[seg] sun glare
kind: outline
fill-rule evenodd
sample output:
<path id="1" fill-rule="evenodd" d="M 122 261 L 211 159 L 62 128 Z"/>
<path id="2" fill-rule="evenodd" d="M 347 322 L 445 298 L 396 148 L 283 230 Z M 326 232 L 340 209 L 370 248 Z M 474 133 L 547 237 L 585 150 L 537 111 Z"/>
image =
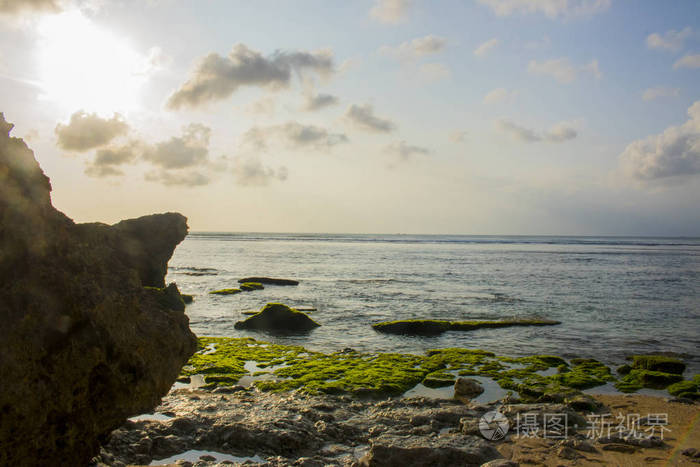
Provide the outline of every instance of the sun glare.
<path id="1" fill-rule="evenodd" d="M 132 50 L 126 40 L 98 27 L 78 11 L 73 11 L 45 17 L 39 25 L 41 39 L 38 57 L 43 94 L 42 98 L 53 101 L 71 111 L 78 109 L 103 113 L 118 111 L 124 112 L 135 109 L 140 104 L 140 92 L 149 70 L 149 59 Z"/>

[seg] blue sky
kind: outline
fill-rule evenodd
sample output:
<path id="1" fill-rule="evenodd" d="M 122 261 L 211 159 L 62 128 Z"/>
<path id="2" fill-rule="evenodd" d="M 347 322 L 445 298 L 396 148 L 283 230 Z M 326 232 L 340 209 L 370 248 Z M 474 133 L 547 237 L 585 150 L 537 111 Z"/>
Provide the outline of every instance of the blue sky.
<path id="1" fill-rule="evenodd" d="M 697 1 L 553 0 L 517 0 L 431 1 L 424 0 L 310 1 L 123 1 L 37 0 L 30 2 L 8 1 L 0 12 L 0 111 L 17 126 L 12 134 L 25 138 L 54 184 L 54 204 L 76 220 L 111 222 L 156 211 L 179 211 L 188 216 L 192 230 L 319 232 L 525 234 L 700 235 L 700 103 L 700 41 L 700 5 Z"/>

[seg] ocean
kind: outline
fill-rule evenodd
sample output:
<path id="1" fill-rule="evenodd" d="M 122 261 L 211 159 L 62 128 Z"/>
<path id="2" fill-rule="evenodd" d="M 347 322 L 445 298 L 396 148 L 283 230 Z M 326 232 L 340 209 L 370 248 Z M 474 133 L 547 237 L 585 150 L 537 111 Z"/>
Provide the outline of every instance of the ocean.
<path id="1" fill-rule="evenodd" d="M 458 347 L 489 350 L 507 356 L 551 354 L 569 358 L 580 357 L 595 358 L 614 366 L 624 363 L 626 356 L 637 353 L 672 352 L 683 355 L 691 373 L 700 371 L 700 238 L 634 238 L 608 237 L 372 235 L 245 233 L 191 233 L 176 250 L 165 281 L 176 282 L 183 293 L 195 294 L 195 302 L 186 308 L 192 331 L 201 336 L 251 337 L 279 343 L 301 345 L 313 350 L 328 352 L 351 348 L 359 351 L 418 353 L 434 348 Z M 502 319 L 518 317 L 541 317 L 562 321 L 559 326 L 486 329 L 469 332 L 448 332 L 436 337 L 399 336 L 376 333 L 370 324 L 388 320 L 424 318 L 458 320 Z M 309 314 L 322 326 L 308 334 L 291 336 L 234 330 L 234 323 L 245 318 L 241 311 L 259 309 L 269 302 L 318 308 Z M 213 290 L 237 286 L 237 279 L 248 276 L 268 276 L 300 280 L 299 286 L 268 286 L 263 290 L 224 296 L 207 294 Z"/>

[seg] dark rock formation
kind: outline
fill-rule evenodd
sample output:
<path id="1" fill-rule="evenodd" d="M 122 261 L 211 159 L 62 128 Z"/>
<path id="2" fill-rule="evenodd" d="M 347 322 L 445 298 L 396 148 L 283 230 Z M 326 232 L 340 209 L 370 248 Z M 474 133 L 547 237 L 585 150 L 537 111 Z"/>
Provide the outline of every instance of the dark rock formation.
<path id="1" fill-rule="evenodd" d="M 236 322 L 234 326 L 237 329 L 262 330 L 267 330 L 287 332 L 305 332 L 321 326 L 305 314 L 293 309 L 283 304 L 273 303 L 268 303 L 260 312 L 243 321 Z"/>
<path id="2" fill-rule="evenodd" d="M 455 397 L 462 397 L 471 398 L 479 395 L 484 392 L 484 388 L 479 382 L 479 381 L 472 378 L 457 378 L 454 385 Z"/>
<path id="3" fill-rule="evenodd" d="M 168 391 L 183 365 L 196 349 L 195 336 L 191 333 L 176 286 L 164 287 L 163 279 L 169 257 L 187 232 L 186 219 L 179 214 L 169 213 L 125 221 L 113 226 L 98 224 L 77 225 L 51 205 L 49 182 L 23 140 L 8 136 L 12 126 L 0 116 L 0 465 L 38 465 L 73 466 L 86 465 L 99 450 L 99 443 L 129 416 L 150 411 Z"/>
<path id="4" fill-rule="evenodd" d="M 288 279 L 284 279 L 264 277 L 247 277 L 238 280 L 239 283 L 256 283 L 273 285 L 290 286 L 295 286 L 299 284 L 299 281 Z"/>
<path id="5" fill-rule="evenodd" d="M 545 326 L 562 324 L 558 321 L 545 319 L 518 319 L 498 321 L 455 321 L 424 319 L 417 319 L 413 320 L 401 320 L 377 323 L 372 325 L 375 330 L 379 332 L 395 334 L 418 335 L 437 335 L 447 331 L 470 331 L 485 328 L 496 328 L 526 326 Z"/>

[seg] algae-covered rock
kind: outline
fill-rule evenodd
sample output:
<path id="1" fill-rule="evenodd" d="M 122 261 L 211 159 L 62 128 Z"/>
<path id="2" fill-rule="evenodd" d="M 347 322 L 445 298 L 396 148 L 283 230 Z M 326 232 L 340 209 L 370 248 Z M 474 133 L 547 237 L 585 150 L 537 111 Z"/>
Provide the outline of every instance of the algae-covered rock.
<path id="1" fill-rule="evenodd" d="M 243 291 L 247 291 L 260 290 L 264 289 L 264 287 L 261 283 L 255 282 L 243 282 L 245 283 L 241 283 L 239 287 Z"/>
<path id="2" fill-rule="evenodd" d="M 543 319 L 518 319 L 498 321 L 457 321 L 422 319 L 414 320 L 401 320 L 377 323 L 372 325 L 375 330 L 379 332 L 395 334 L 416 335 L 436 335 L 448 331 L 470 331 L 485 328 L 498 328 L 522 326 L 540 326 L 555 325 L 562 324 L 558 321 Z"/>
<path id="3" fill-rule="evenodd" d="M 265 277 L 248 277 L 237 280 L 240 283 L 254 283 L 274 285 L 287 286 L 295 286 L 299 284 L 299 281 L 295 280 Z"/>
<path id="4" fill-rule="evenodd" d="M 268 303 L 260 312 L 242 321 L 235 323 L 234 327 L 237 329 L 260 330 L 268 330 L 290 332 L 306 332 L 320 326 L 306 314 L 293 309 L 284 304 L 274 303 Z"/>
<path id="5" fill-rule="evenodd" d="M 225 288 L 227 289 L 222 289 L 209 292 L 209 294 L 218 295 L 232 295 L 236 294 L 241 293 L 241 289 L 235 288 Z"/>
<path id="6" fill-rule="evenodd" d="M 434 388 L 449 386 L 453 385 L 455 382 L 455 377 L 453 374 L 442 371 L 438 371 L 427 374 L 422 383 L 424 386 Z"/>
<path id="7" fill-rule="evenodd" d="M 632 368 L 674 374 L 681 374 L 685 371 L 686 365 L 679 359 L 663 355 L 634 355 L 632 358 Z"/>
<path id="8" fill-rule="evenodd" d="M 0 113 L 0 324 L 0 465 L 41 465 L 70 466 L 87 465 L 98 450 L 99 442 L 130 416 L 151 411 L 171 387 L 183 365 L 196 348 L 195 336 L 190 332 L 176 286 L 165 288 L 164 279 L 168 261 L 177 245 L 187 234 L 186 218 L 176 213 L 160 214 L 121 222 L 113 226 L 102 224 L 76 224 L 51 205 L 49 182 L 23 140 L 8 136 L 12 127 Z"/>

